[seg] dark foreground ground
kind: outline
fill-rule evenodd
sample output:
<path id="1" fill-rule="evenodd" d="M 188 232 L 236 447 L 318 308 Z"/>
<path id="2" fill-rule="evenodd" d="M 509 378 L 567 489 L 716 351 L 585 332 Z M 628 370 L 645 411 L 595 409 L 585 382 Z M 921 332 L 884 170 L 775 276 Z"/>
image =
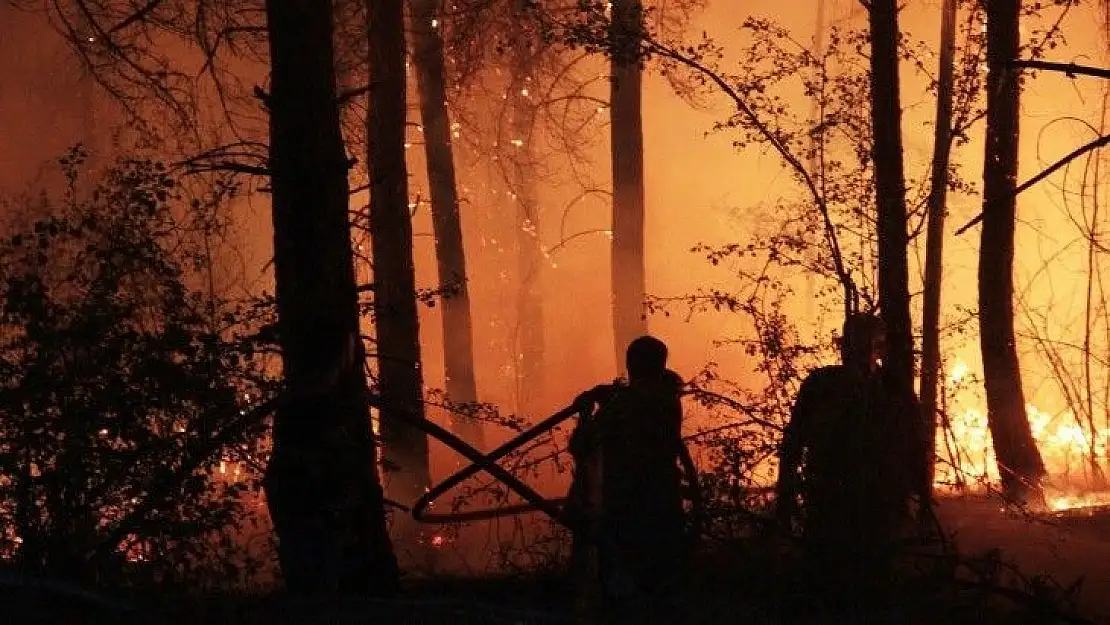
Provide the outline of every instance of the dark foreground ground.
<path id="1" fill-rule="evenodd" d="M 942 501 L 940 512 L 945 529 L 956 534 L 960 550 L 968 555 L 1001 548 L 1004 562 L 1013 562 L 1025 576 L 983 574 L 937 575 L 930 555 L 915 560 L 914 570 L 903 581 L 880 592 L 862 590 L 857 579 L 838 579 L 819 586 L 805 571 L 791 564 L 771 541 L 754 539 L 733 545 L 720 545 L 698 560 L 673 598 L 631 607 L 617 615 L 582 615 L 572 608 L 573 593 L 566 580 L 557 577 L 417 580 L 408 582 L 404 599 L 386 602 L 362 601 L 322 604 L 297 603 L 273 597 L 139 597 L 132 601 L 139 613 L 102 604 L 103 600 L 50 589 L 0 584 L 0 623 L 115 625 L 145 623 L 171 625 L 411 624 L 415 625 L 627 623 L 767 625 L 900 624 L 969 624 L 1110 623 L 1110 509 L 1041 519 L 1002 513 L 998 504 L 980 499 Z M 1083 575 L 1071 606 L 1058 595 L 1061 586 L 1069 586 Z"/>

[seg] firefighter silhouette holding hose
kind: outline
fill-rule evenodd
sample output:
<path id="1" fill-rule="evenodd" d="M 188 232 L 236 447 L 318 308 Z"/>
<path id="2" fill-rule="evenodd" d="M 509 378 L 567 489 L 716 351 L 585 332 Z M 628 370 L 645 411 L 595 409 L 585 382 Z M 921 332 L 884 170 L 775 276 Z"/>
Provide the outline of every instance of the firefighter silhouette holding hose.
<path id="1" fill-rule="evenodd" d="M 666 345 L 656 337 L 644 336 L 633 340 L 626 352 L 627 381 L 598 386 L 578 396 L 574 403 L 580 417 L 569 443 L 576 469 L 568 498 L 567 513 L 585 532 L 576 532 L 572 558 L 578 579 L 599 581 L 602 605 L 612 605 L 656 595 L 666 590 L 682 568 L 687 547 L 680 466 L 688 470 L 693 466 L 681 437 L 681 378 L 666 367 L 668 353 Z"/>
<path id="2" fill-rule="evenodd" d="M 915 481 L 912 473 L 913 461 L 921 452 L 911 445 L 917 439 L 902 426 L 916 413 L 904 409 L 883 382 L 881 363 L 885 347 L 885 327 L 880 319 L 866 314 L 853 314 L 846 320 L 841 342 L 842 364 L 820 368 L 811 373 L 802 384 L 781 444 L 776 503 L 777 520 L 787 531 L 799 526 L 810 557 L 830 578 L 855 579 L 865 576 L 882 577 L 885 559 L 909 517 L 909 503 Z"/>

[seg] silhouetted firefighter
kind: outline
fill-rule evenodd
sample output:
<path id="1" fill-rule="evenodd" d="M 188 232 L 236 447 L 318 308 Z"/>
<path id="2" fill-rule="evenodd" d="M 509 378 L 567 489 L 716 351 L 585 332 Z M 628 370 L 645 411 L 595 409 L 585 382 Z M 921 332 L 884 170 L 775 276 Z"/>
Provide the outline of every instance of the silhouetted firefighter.
<path id="1" fill-rule="evenodd" d="M 902 431 L 896 405 L 882 385 L 881 366 L 886 331 L 880 319 L 867 315 L 852 315 L 847 319 L 841 341 L 842 364 L 819 368 L 803 381 L 781 444 L 776 504 L 779 521 L 788 527 L 798 520 L 809 551 L 830 575 L 874 573 L 884 548 L 889 546 L 907 515 L 909 486 L 906 468 L 912 460 L 904 456 L 908 434 Z"/>
<path id="2" fill-rule="evenodd" d="M 579 422 L 570 440 L 570 450 L 575 462 L 575 476 L 570 495 L 570 508 L 589 529 L 589 537 L 575 536 L 575 563 L 578 575 L 592 577 L 591 545 L 596 544 L 596 571 L 605 603 L 649 596 L 662 590 L 679 572 L 686 546 L 679 460 L 689 462 L 681 437 L 682 410 L 680 400 L 681 377 L 666 368 L 667 346 L 655 337 L 642 336 L 627 347 L 626 362 L 629 380 L 596 387 L 580 395 L 574 403 L 581 408 Z"/>

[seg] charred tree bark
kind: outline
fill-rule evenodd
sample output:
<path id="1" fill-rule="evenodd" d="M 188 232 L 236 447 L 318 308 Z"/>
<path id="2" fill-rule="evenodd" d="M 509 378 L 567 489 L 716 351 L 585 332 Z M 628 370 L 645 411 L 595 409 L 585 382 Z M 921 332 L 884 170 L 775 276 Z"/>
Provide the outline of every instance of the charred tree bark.
<path id="1" fill-rule="evenodd" d="M 414 52 L 413 60 L 418 86 L 430 195 L 438 275 L 443 294 L 441 315 L 442 320 L 446 389 L 449 400 L 458 403 L 475 403 L 477 398 L 474 364 L 473 333 L 466 263 L 447 102 L 447 90 L 443 43 L 438 27 L 440 18 L 437 0 L 410 0 Z M 481 425 L 471 418 L 452 413 L 452 425 L 456 432 L 478 447 L 483 446 Z"/>
<path id="2" fill-rule="evenodd" d="M 544 315 L 541 293 L 546 264 L 539 236 L 540 216 L 534 180 L 537 154 L 532 142 L 535 120 L 535 111 L 522 92 L 533 69 L 536 54 L 529 49 L 525 48 L 518 51 L 511 84 L 511 97 L 516 104 L 510 111 L 512 118 L 511 128 L 514 137 L 523 140 L 518 156 L 512 161 L 511 172 L 516 196 L 516 250 L 518 279 L 516 308 L 517 312 L 514 360 L 516 364 L 517 411 L 527 413 L 539 408 L 537 402 L 544 389 L 544 354 L 545 350 Z"/>
<path id="3" fill-rule="evenodd" d="M 370 182 L 370 229 L 375 290 L 374 309 L 379 370 L 379 391 L 388 405 L 423 416 L 424 410 L 411 216 L 408 207 L 408 177 L 405 156 L 405 139 L 407 116 L 404 25 L 404 0 L 374 0 L 368 3 L 368 26 L 370 46 L 369 70 L 372 85 L 368 121 L 368 175 Z M 386 462 L 398 471 L 391 481 L 392 490 L 402 497 L 418 497 L 430 484 L 428 442 L 425 434 L 384 409 L 380 416 L 380 429 L 384 444 Z"/>
<path id="4" fill-rule="evenodd" d="M 925 455 L 919 415 L 913 390 L 914 358 L 908 282 L 908 230 L 900 121 L 901 117 L 898 60 L 897 0 L 874 0 L 870 3 L 869 18 L 872 43 L 871 60 L 871 100 L 874 135 L 873 151 L 878 218 L 879 294 L 880 306 L 887 333 L 886 357 L 883 364 L 884 383 L 899 407 L 899 414 L 891 416 L 899 420 L 898 428 L 906 440 L 895 442 L 910 451 L 904 486 L 912 492 L 924 494 Z"/>
<path id="5" fill-rule="evenodd" d="M 266 10 L 271 66 L 269 163 L 272 176 L 272 210 L 277 309 L 285 381 L 292 396 L 310 395 L 321 371 L 332 368 L 360 327 L 348 212 L 348 164 L 341 134 L 332 44 L 332 12 L 330 3 L 310 0 L 267 0 Z M 355 506 L 344 506 L 342 523 L 354 532 L 337 574 L 340 588 L 371 593 L 389 592 L 397 587 L 397 571 L 385 525 L 383 502 L 376 466 L 376 453 L 366 400 L 366 379 L 361 367 L 355 367 L 327 392 L 339 395 L 329 404 L 342 414 L 334 415 L 348 433 L 351 444 L 329 452 L 356 456 L 346 460 L 365 471 L 351 471 L 351 490 L 360 500 Z M 290 429 L 284 421 L 320 418 L 296 408 L 283 407 L 275 416 L 275 449 L 302 444 L 297 440 L 279 440 L 276 432 Z M 294 454 L 291 462 L 304 462 L 305 454 Z M 320 571 L 300 571 L 302 576 L 325 574 Z"/>
<path id="6" fill-rule="evenodd" d="M 984 197 L 979 269 L 980 335 L 989 424 L 1004 489 L 1008 495 L 1023 499 L 1030 495 L 1039 496 L 1040 480 L 1045 474 L 1044 464 L 1032 435 L 1025 409 L 1021 375 L 1016 348 L 1013 300 L 1013 269 L 1015 242 L 1020 90 L 1018 70 L 1008 65 L 1019 55 L 1019 2 L 991 2 L 987 4 L 987 122 L 984 173 Z"/>
<path id="7" fill-rule="evenodd" d="M 954 78 L 955 34 L 957 11 L 956 0 L 944 0 L 941 29 L 937 100 L 930 191 L 928 203 L 922 327 L 921 406 L 927 458 L 927 476 L 930 487 L 935 480 L 935 451 L 938 422 L 938 398 L 941 363 L 939 339 L 939 329 L 943 257 L 944 230 L 952 139 L 953 88 Z"/>
<path id="8" fill-rule="evenodd" d="M 643 309 L 646 287 L 644 249 L 645 219 L 642 108 L 642 74 L 638 52 L 642 32 L 643 4 L 638 0 L 613 0 L 611 7 L 611 94 L 610 98 L 611 128 L 612 182 L 613 188 L 611 270 L 615 347 L 619 372 L 624 370 L 624 354 L 629 342 L 648 331 Z"/>

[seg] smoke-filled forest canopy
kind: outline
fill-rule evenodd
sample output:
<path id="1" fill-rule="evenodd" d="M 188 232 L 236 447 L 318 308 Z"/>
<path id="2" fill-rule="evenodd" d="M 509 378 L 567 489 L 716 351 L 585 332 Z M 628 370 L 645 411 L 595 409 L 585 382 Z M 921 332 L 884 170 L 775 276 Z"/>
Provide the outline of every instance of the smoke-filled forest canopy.
<path id="1" fill-rule="evenodd" d="M 213 619 L 212 594 L 233 595 L 261 619 L 286 595 L 322 598 L 328 609 L 373 596 L 380 618 L 535 622 L 653 616 L 666 622 L 817 622 L 829 610 L 902 622 L 1097 621 L 1110 618 L 1105 582 L 1110 552 L 1110 312 L 1104 275 L 1110 87 L 1110 4 L 1089 0 L 1034 2 L 839 0 L 775 3 L 764 0 L 258 0 L 0 0 L 0 589 L 0 602 L 29 603 L 21 588 L 68 598 L 171 596 L 208 614 L 181 609 L 173 618 Z M 319 604 L 285 618 L 327 618 Z"/>

